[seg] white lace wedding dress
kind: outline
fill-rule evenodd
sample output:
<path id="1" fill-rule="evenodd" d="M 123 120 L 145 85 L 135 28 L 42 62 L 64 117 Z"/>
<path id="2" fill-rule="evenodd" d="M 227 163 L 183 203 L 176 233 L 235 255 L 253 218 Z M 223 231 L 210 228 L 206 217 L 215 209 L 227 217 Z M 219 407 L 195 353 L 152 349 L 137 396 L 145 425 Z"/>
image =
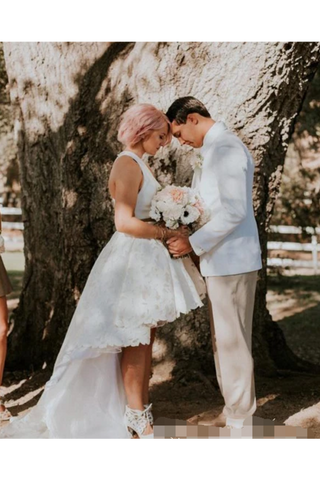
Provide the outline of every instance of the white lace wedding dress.
<path id="1" fill-rule="evenodd" d="M 205 283 L 190 258 L 182 259 L 172 259 L 164 245 L 159 240 L 135 238 L 117 231 L 102 251 L 91 271 L 58 356 L 51 376 L 37 405 L 23 417 L 15 417 L 11 423 L 0 430 L 0 437 L 5 438 L 130 438 L 123 421 L 126 401 L 120 368 L 120 358 L 122 347 L 150 343 L 150 327 L 173 321 L 181 314 L 201 306 L 205 291 Z M 122 152 L 119 156 L 126 154 L 132 157 L 140 166 L 144 177 L 143 185 L 139 193 L 135 210 L 136 217 L 143 219 L 149 218 L 150 203 L 160 185 L 142 160 L 131 152 Z"/>

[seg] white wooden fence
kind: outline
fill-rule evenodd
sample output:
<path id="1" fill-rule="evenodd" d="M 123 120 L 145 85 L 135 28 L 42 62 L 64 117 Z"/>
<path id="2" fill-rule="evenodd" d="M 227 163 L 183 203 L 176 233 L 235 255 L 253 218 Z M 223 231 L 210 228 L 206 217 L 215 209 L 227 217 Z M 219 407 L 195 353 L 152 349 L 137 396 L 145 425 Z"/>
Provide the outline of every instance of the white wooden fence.
<path id="1" fill-rule="evenodd" d="M 276 250 L 302 252 L 311 252 L 312 256 L 312 260 L 299 260 L 288 258 L 267 258 L 267 265 L 271 267 L 276 266 L 313 268 L 315 274 L 317 274 L 319 269 L 318 252 L 320 252 L 320 245 L 317 239 L 317 235 L 320 235 L 320 228 L 306 227 L 305 232 L 311 236 L 311 243 L 286 242 L 272 241 L 268 241 L 267 246 L 268 250 Z M 288 226 L 270 226 L 270 232 L 284 234 L 301 234 L 304 230 L 300 227 Z"/>
<path id="2" fill-rule="evenodd" d="M 317 235 L 320 235 L 320 228 L 306 227 L 305 232 L 311 236 L 311 243 L 306 243 L 273 241 L 269 241 L 267 244 L 268 251 L 275 250 L 279 251 L 311 252 L 312 256 L 312 260 L 298 260 L 290 258 L 267 258 L 267 265 L 270 267 L 282 266 L 283 267 L 296 267 L 313 268 L 314 273 L 318 273 L 319 267 L 318 252 L 320 252 L 320 244 L 317 239 Z M 270 226 L 270 232 L 274 233 L 278 233 L 282 235 L 291 234 L 301 234 L 303 230 L 301 227 L 287 226 Z M 23 230 L 23 222 L 8 222 L 2 221 L 2 228 L 10 229 Z M 21 208 L 14 208 L 2 207 L 1 210 L 2 215 L 21 215 Z"/>
<path id="3" fill-rule="evenodd" d="M 2 221 L 2 229 L 8 229 L 23 230 L 24 228 L 23 222 L 10 222 Z M 3 216 L 8 215 L 20 215 L 23 213 L 22 212 L 21 208 L 1 207 L 1 213 Z"/>

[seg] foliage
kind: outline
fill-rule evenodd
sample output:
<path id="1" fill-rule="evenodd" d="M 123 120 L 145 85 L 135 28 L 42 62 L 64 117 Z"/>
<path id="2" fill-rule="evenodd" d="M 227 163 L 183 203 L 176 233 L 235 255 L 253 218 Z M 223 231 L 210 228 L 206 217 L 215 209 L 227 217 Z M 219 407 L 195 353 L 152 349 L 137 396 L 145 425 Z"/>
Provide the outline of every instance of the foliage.
<path id="1" fill-rule="evenodd" d="M 272 224 L 282 224 L 299 226 L 304 227 L 310 226 L 315 227 L 320 225 L 319 213 L 320 209 L 320 90 L 320 67 L 311 83 L 300 113 L 298 115 L 293 136 L 287 153 L 282 180 L 282 184 L 279 196 L 275 205 Z"/>

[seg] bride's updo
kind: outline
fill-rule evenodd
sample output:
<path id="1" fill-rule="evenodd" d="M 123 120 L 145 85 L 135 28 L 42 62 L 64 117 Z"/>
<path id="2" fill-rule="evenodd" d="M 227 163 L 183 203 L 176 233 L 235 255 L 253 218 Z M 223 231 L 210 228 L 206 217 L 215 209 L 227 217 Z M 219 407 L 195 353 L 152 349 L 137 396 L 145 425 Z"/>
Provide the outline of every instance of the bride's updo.
<path id="1" fill-rule="evenodd" d="M 164 113 L 159 110 L 151 104 L 139 104 L 131 107 L 122 115 L 117 138 L 124 145 L 134 145 L 148 136 L 152 131 L 161 129 L 166 123 L 168 126 L 168 142 L 171 142 L 171 135 L 170 122 Z"/>

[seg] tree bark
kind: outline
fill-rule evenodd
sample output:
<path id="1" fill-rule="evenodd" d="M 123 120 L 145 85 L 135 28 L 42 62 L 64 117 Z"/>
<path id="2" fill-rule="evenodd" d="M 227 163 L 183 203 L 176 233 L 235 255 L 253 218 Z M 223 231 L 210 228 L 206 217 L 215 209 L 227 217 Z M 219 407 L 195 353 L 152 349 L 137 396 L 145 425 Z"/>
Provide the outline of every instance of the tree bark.
<path id="1" fill-rule="evenodd" d="M 281 330 L 271 320 L 266 307 L 266 254 L 267 230 L 276 196 L 279 190 L 284 157 L 297 114 L 320 59 L 320 43 L 188 43 L 6 43 L 4 48 L 12 102 L 15 107 L 18 127 L 25 230 L 26 272 L 19 306 L 15 313 L 15 328 L 10 340 L 8 362 L 10 368 L 32 365 L 37 368 L 43 361 L 52 362 L 58 351 L 91 267 L 100 250 L 113 232 L 112 208 L 106 185 L 112 162 L 120 148 L 116 136 L 120 115 L 130 104 L 140 102 L 152 103 L 165 111 L 174 99 L 180 96 L 193 95 L 206 104 L 215 120 L 223 120 L 247 145 L 256 160 L 254 202 L 263 253 L 264 268 L 261 272 L 257 291 L 254 324 L 253 348 L 257 372 L 271 374 L 277 366 L 282 368 L 297 365 L 297 360 L 287 348 Z M 193 361 L 196 369 L 212 371 L 213 362 L 206 308 L 159 329 L 158 338 L 165 341 L 168 353 L 182 366 Z M 170 149 L 153 160 L 160 181 L 189 184 L 192 174 L 187 153 L 173 144 Z"/>

